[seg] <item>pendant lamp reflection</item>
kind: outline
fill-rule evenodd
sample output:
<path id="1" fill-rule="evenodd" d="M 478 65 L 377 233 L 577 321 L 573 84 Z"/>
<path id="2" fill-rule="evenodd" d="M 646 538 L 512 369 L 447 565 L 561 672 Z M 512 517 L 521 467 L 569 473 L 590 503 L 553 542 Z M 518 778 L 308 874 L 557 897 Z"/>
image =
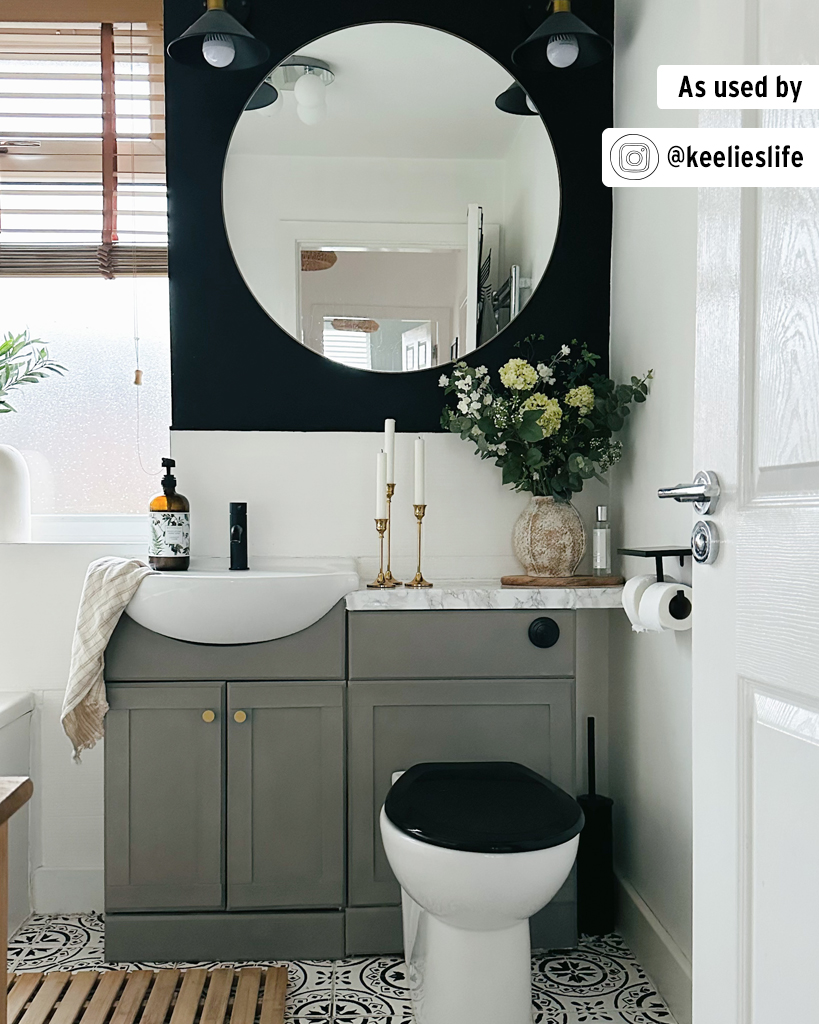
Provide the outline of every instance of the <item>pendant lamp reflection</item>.
<path id="1" fill-rule="evenodd" d="M 225 0 L 207 0 L 207 11 L 188 28 L 183 34 L 168 45 L 167 52 L 172 59 L 188 66 L 202 68 L 206 67 L 227 68 L 231 70 L 243 70 L 257 66 L 268 58 L 269 50 L 265 43 L 257 39 L 241 25 L 239 21 L 225 10 Z"/>
<path id="2" fill-rule="evenodd" d="M 245 110 L 259 110 L 270 106 L 278 101 L 279 95 L 277 90 L 266 81 L 261 83 L 248 101 L 245 106 Z"/>
<path id="3" fill-rule="evenodd" d="M 495 99 L 495 106 L 506 113 L 524 116 L 538 116 L 538 111 L 526 92 L 519 83 L 514 82 L 509 87 Z"/>
<path id="4" fill-rule="evenodd" d="M 522 43 L 512 52 L 512 62 L 530 73 L 537 73 L 547 68 L 564 69 L 580 69 L 594 65 L 609 56 L 612 50 L 612 44 L 571 13 L 571 0 L 552 0 L 552 14 Z"/>

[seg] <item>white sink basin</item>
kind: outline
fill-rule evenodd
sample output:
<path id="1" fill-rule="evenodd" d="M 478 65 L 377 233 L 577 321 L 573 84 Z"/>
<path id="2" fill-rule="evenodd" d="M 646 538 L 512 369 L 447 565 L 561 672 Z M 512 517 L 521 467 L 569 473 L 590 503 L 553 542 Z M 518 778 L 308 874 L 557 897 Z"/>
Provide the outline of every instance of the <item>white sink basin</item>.
<path id="1" fill-rule="evenodd" d="M 155 632 L 175 639 L 198 643 L 227 645 L 269 641 L 299 632 L 320 619 L 342 598 L 360 586 L 356 572 L 329 568 L 310 568 L 281 571 L 256 570 L 242 571 L 192 569 L 185 572 L 157 573 L 145 577 L 126 609 L 126 613 L 139 624 Z"/>

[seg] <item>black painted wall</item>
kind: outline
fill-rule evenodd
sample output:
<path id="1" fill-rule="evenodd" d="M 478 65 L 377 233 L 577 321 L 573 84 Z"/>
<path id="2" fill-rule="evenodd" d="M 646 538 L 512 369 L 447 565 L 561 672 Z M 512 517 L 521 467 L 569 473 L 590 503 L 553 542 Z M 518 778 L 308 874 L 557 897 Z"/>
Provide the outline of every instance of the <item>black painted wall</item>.
<path id="1" fill-rule="evenodd" d="M 267 315 L 245 285 L 231 255 L 223 223 L 221 199 L 222 169 L 231 132 L 249 96 L 268 69 L 316 37 L 349 25 L 377 21 L 414 22 L 449 31 L 481 47 L 511 71 L 511 51 L 544 16 L 544 7 L 527 11 L 526 0 L 313 0 L 305 4 L 276 0 L 253 0 L 247 28 L 270 45 L 270 65 L 243 72 L 189 68 L 166 59 L 167 169 L 169 191 L 173 428 L 191 430 L 287 430 L 368 431 L 381 429 L 385 416 L 395 417 L 401 431 L 438 431 L 443 395 L 437 384 L 441 367 L 404 375 L 354 370 L 332 362 L 298 344 Z M 498 337 L 469 358 L 495 369 L 515 353 L 514 343 L 531 333 L 545 334 L 544 356 L 576 336 L 607 361 L 609 332 L 611 197 L 600 176 L 600 135 L 612 122 L 612 64 L 610 59 L 589 69 L 518 76 L 542 111 L 556 152 L 561 184 L 561 217 L 551 263 L 521 315 Z M 165 0 L 165 39 L 173 39 L 203 12 L 202 0 Z M 613 31 L 613 0 L 575 0 L 573 12 L 610 39 Z"/>

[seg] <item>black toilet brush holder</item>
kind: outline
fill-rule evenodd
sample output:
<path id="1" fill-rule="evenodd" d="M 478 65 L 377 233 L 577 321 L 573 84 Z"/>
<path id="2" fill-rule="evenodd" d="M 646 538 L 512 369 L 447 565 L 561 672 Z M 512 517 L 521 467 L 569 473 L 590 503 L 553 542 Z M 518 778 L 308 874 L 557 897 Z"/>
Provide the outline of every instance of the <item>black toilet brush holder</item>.
<path id="1" fill-rule="evenodd" d="M 579 934 L 604 935 L 613 931 L 616 923 L 617 896 L 616 883 L 613 867 L 613 831 L 612 822 L 613 800 L 596 793 L 595 725 L 594 718 L 590 717 L 587 724 L 588 748 L 588 793 L 577 798 L 585 817 L 585 824 L 580 835 L 577 859 L 578 917 Z"/>

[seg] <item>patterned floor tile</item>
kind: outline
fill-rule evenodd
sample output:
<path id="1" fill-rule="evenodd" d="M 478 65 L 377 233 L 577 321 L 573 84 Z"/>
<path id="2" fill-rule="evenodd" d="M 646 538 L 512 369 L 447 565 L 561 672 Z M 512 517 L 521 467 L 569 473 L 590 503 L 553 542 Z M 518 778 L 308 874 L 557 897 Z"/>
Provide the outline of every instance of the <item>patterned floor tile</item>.
<path id="1" fill-rule="evenodd" d="M 289 962 L 280 961 L 115 964 L 104 961 L 104 920 L 100 914 L 33 916 L 18 931 L 9 942 L 9 966 L 16 971 L 136 969 L 158 969 L 162 967 L 207 967 L 287 966 L 288 987 L 285 1017 L 289 1024 L 414 1024 L 405 964 L 399 957 L 356 957 L 334 962 L 328 960 Z M 533 1024 L 674 1024 L 672 1015 L 627 946 L 616 934 L 602 937 L 584 937 L 576 949 L 542 952 L 533 957 Z"/>
<path id="2" fill-rule="evenodd" d="M 336 965 L 335 978 L 335 1018 L 374 1018 L 378 1019 L 412 1017 L 412 1012 L 407 979 L 406 965 L 402 959 L 395 957 L 371 957 L 347 961 L 341 961 Z"/>
<path id="3" fill-rule="evenodd" d="M 333 1020 L 332 1024 L 415 1024 L 415 1019 L 411 1012 L 409 1014 L 405 1013 L 387 1016 L 372 1016 L 342 1017 L 336 1016 Z"/>
<path id="4" fill-rule="evenodd" d="M 545 992 L 533 991 L 533 1024 L 571 1024 L 564 1005 L 559 999 Z"/>
<path id="5" fill-rule="evenodd" d="M 333 1016 L 333 995 L 332 986 L 323 989 L 305 990 L 294 993 L 288 990 L 285 1008 L 285 1020 L 301 1023 L 323 1021 Z"/>

